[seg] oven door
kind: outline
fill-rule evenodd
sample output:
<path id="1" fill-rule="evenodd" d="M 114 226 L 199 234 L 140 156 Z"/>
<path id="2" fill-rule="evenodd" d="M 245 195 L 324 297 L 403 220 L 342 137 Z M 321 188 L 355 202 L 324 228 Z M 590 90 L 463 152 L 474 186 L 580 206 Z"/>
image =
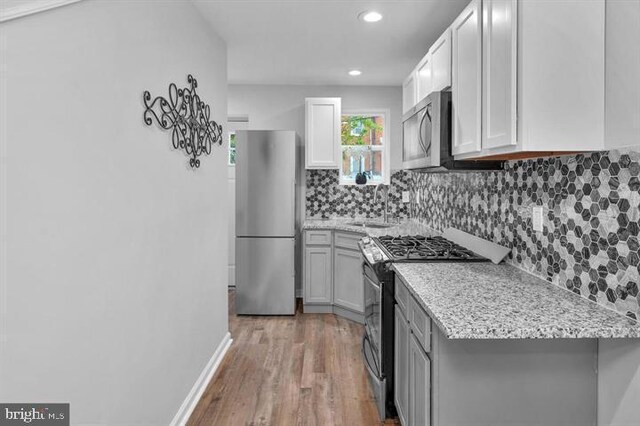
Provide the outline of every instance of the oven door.
<path id="1" fill-rule="evenodd" d="M 382 287 L 370 265 L 366 261 L 363 265 L 363 273 L 365 304 L 365 333 L 371 347 L 372 355 L 376 358 L 372 361 L 379 367 L 382 359 L 381 347 L 382 335 L 381 307 L 382 295 Z M 381 376 L 382 370 L 378 368 L 377 374 Z"/>

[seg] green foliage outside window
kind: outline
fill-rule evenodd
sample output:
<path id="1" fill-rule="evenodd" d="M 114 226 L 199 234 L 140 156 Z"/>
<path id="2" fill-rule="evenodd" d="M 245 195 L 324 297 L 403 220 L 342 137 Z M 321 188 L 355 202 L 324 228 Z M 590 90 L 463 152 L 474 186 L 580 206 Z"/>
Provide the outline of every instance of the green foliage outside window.
<path id="1" fill-rule="evenodd" d="M 374 131 L 382 131 L 383 127 L 375 122 L 373 117 L 367 116 L 351 115 L 349 116 L 343 116 L 341 126 L 341 137 L 342 145 L 365 145 L 367 142 L 367 136 L 371 135 Z"/>
<path id="2" fill-rule="evenodd" d="M 235 162 L 236 154 L 236 137 L 235 133 L 229 133 L 229 165 L 235 165 L 236 161 Z"/>

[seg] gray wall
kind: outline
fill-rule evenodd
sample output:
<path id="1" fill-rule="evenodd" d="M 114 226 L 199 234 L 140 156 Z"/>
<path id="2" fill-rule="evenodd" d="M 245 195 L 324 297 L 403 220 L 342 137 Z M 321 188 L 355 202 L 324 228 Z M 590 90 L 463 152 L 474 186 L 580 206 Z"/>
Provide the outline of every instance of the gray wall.
<path id="1" fill-rule="evenodd" d="M 305 133 L 305 97 L 342 97 L 342 110 L 355 109 L 390 109 L 390 115 L 388 119 L 390 124 L 391 156 L 391 169 L 395 170 L 401 168 L 401 86 L 316 86 L 294 85 L 229 85 L 229 115 L 248 114 L 250 123 L 237 125 L 237 129 L 272 130 L 295 130 L 300 136 L 303 144 Z"/>
<path id="2" fill-rule="evenodd" d="M 226 45 L 205 23 L 190 2 L 121 2 L 87 1 L 1 24 L 3 47 L 3 97 L 1 153 L 5 154 L 1 235 L 6 246 L 1 288 L 0 402 L 70 402 L 73 424 L 168 424 L 228 330 L 227 311 L 227 146 L 216 146 L 197 172 L 189 169 L 186 156 L 171 147 L 170 133 L 143 124 L 142 91 L 166 96 L 169 82 L 185 86 L 188 72 L 198 78 L 200 96 L 211 105 L 213 118 L 224 125 L 227 111 Z"/>

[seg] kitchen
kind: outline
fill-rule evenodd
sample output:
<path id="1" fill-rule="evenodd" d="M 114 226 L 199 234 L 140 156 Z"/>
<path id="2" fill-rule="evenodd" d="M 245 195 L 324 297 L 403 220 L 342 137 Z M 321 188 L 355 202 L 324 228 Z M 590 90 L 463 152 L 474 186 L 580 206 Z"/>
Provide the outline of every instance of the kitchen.
<path id="1" fill-rule="evenodd" d="M 84 0 L 67 2 L 6 2 L 2 20 L 2 218 L 0 403 L 70 403 L 72 424 L 427 424 L 636 425 L 640 386 L 638 264 L 640 144 L 640 3 L 634 0 L 570 1 L 477 0 L 408 2 L 292 2 L 258 1 L 113 2 Z M 171 82 L 211 103 L 211 120 L 222 127 L 210 151 L 183 165 L 160 120 L 146 124 L 144 91 L 164 97 Z"/>

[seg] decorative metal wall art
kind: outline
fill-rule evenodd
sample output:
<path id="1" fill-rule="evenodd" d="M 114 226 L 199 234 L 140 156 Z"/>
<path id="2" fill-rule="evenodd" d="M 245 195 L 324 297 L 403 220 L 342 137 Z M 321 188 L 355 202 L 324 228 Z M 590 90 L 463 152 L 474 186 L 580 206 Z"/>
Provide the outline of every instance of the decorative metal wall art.
<path id="1" fill-rule="evenodd" d="M 174 82 L 169 85 L 169 99 L 159 96 L 152 100 L 149 90 L 144 92 L 143 99 L 145 107 L 144 116 L 144 122 L 148 125 L 152 125 L 154 119 L 163 130 L 172 130 L 172 143 L 174 148 L 182 150 L 191 157 L 189 163 L 192 168 L 198 168 L 200 164 L 200 156 L 205 154 L 210 156 L 213 144 L 222 145 L 222 126 L 210 119 L 210 107 L 202 101 L 196 91 L 198 82 L 190 73 L 187 78 L 189 86 L 179 90 Z"/>

